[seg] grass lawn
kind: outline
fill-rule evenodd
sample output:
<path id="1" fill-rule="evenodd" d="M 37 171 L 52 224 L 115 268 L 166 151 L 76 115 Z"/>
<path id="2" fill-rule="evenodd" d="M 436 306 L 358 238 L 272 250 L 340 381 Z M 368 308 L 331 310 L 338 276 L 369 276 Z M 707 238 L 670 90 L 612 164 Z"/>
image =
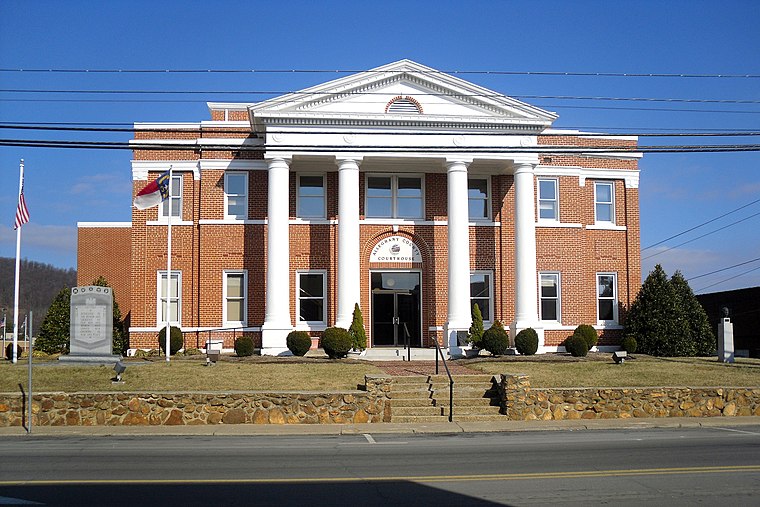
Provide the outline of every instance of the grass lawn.
<path id="1" fill-rule="evenodd" d="M 760 387 L 760 359 L 737 358 L 734 364 L 719 363 L 716 358 L 659 358 L 634 354 L 633 358 L 618 366 L 611 359 L 611 354 L 599 353 L 583 358 L 572 358 L 566 355 L 550 354 L 525 357 L 508 357 L 492 359 L 478 359 L 467 366 L 488 374 L 507 373 L 523 373 L 530 376 L 531 387 L 623 387 L 672 386 Z"/>
<path id="2" fill-rule="evenodd" d="M 381 373 L 379 369 L 370 363 L 355 361 L 340 361 L 294 358 L 254 358 L 222 360 L 210 367 L 205 366 L 205 355 L 195 358 L 177 358 L 167 364 L 163 359 L 147 360 L 124 360 L 127 368 L 122 377 L 124 384 L 112 384 L 110 379 L 114 376 L 113 366 L 83 366 L 59 363 L 56 359 L 33 363 L 33 392 L 117 391 L 161 392 L 196 391 L 212 392 L 221 391 L 336 391 L 355 390 L 358 384 L 364 384 L 364 375 Z M 25 358 L 14 365 L 9 361 L 0 360 L 0 392 L 19 392 L 19 383 L 26 389 L 28 378 L 28 364 Z"/>

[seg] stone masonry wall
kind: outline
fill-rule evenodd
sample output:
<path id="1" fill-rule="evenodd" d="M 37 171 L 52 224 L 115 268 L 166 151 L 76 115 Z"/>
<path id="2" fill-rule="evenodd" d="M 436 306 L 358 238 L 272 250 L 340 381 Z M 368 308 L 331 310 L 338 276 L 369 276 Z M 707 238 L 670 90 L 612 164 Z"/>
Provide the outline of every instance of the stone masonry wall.
<path id="1" fill-rule="evenodd" d="M 544 420 L 679 417 L 760 416 L 760 387 L 735 388 L 729 387 L 661 387 L 633 388 L 602 388 L 532 389 L 527 375 L 501 375 L 500 389 L 502 412 L 511 420 Z"/>
<path id="2" fill-rule="evenodd" d="M 174 394 L 154 393 L 40 393 L 33 396 L 32 410 L 33 426 L 81 426 L 247 424 L 313 424 L 374 423 L 390 421 L 389 395 L 391 378 L 380 376 L 368 376 L 365 380 L 366 390 L 335 393 L 181 393 Z M 25 397 L 20 394 L 0 393 L 0 427 L 21 426 L 27 413 Z"/>

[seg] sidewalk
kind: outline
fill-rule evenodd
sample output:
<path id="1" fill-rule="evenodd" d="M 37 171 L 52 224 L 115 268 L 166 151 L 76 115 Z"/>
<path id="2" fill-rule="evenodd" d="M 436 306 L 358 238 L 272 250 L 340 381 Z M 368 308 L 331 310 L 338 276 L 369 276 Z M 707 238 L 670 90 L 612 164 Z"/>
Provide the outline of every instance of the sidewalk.
<path id="1" fill-rule="evenodd" d="M 706 418 L 676 418 L 534 421 L 475 422 L 431 423 L 424 424 L 412 423 L 323 424 L 265 425 L 244 424 L 234 425 L 152 426 L 55 426 L 33 427 L 31 436 L 169 436 L 285 436 L 379 434 L 443 434 L 542 431 L 573 431 L 619 429 L 688 428 L 760 426 L 760 417 L 710 417 Z M 0 428 L 0 438 L 29 436 L 23 427 Z M 760 429 L 755 432 L 760 436 Z"/>

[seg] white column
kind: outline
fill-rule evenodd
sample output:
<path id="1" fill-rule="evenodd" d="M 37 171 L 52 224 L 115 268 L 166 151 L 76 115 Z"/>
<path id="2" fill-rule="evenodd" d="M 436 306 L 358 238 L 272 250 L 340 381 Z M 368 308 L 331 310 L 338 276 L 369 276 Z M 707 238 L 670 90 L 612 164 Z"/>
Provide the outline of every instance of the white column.
<path id="1" fill-rule="evenodd" d="M 448 238 L 448 313 L 446 327 L 446 334 L 449 346 L 449 352 L 452 357 L 461 356 L 463 353 L 457 341 L 457 331 L 468 331 L 471 324 L 470 295 L 470 259 L 469 236 L 468 188 L 467 167 L 468 163 L 462 160 L 447 160 Z"/>
<path id="2" fill-rule="evenodd" d="M 533 164 L 516 164 L 514 174 L 515 197 L 515 319 L 511 325 L 511 337 L 513 341 L 517 333 L 523 329 L 530 327 L 534 328 L 539 336 L 539 347 L 543 347 L 543 330 L 540 325 L 537 306 L 538 292 L 536 253 L 536 215 Z"/>
<path id="3" fill-rule="evenodd" d="M 337 160 L 339 171 L 338 208 L 338 227 L 337 312 L 335 325 L 348 329 L 352 322 L 354 305 L 360 302 L 360 243 L 359 210 L 359 165 L 361 158 Z"/>
<path id="4" fill-rule="evenodd" d="M 282 158 L 273 158 L 268 160 L 268 207 L 266 294 L 265 319 L 262 329 L 262 355 L 290 355 L 286 342 L 287 334 L 293 329 L 290 312 L 289 217 L 289 160 Z"/>

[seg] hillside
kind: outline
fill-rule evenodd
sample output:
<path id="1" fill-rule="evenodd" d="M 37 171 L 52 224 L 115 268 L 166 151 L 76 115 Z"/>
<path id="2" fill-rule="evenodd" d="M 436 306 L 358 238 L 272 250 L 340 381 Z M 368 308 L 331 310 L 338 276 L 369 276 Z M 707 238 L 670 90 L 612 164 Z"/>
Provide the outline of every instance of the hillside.
<path id="1" fill-rule="evenodd" d="M 22 320 L 31 308 L 34 314 L 34 330 L 39 329 L 51 302 L 62 288 L 76 286 L 77 280 L 76 270 L 58 268 L 51 265 L 29 260 L 22 260 L 20 266 L 20 278 L 19 313 Z M 12 317 L 14 301 L 14 283 L 15 259 L 0 257 L 0 320 L 2 316 L 2 309 L 6 308 L 8 324 L 12 322 Z"/>

